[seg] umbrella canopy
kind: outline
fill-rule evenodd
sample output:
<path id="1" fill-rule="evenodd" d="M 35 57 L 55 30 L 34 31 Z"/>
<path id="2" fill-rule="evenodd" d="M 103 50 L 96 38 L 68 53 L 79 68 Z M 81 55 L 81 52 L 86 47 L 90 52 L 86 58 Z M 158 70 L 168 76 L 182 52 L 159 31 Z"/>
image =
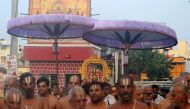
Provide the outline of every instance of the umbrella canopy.
<path id="1" fill-rule="evenodd" d="M 168 27 L 154 23 L 135 21 L 95 21 L 94 26 L 92 30 L 84 34 L 84 39 L 92 43 L 97 45 L 106 46 L 114 48 L 127 49 L 144 49 L 161 48 L 165 48 L 173 46 L 177 44 L 177 40 L 175 31 Z"/>
<path id="2" fill-rule="evenodd" d="M 20 37 L 29 38 L 48 39 L 53 39 L 57 38 L 59 39 L 70 38 L 74 38 L 82 36 L 83 34 L 93 27 L 93 19 L 89 17 L 86 17 L 74 15 L 55 14 L 41 14 L 39 15 L 27 16 L 13 19 L 8 22 L 8 28 L 7 32 L 12 35 L 14 35 Z"/>
<path id="3" fill-rule="evenodd" d="M 57 78 L 58 78 L 59 78 L 58 70 L 58 53 L 59 55 L 58 48 L 58 39 L 74 38 L 81 37 L 84 33 L 88 31 L 93 27 L 93 23 L 94 23 L 93 19 L 89 17 L 85 17 L 74 15 L 54 14 L 40 14 L 38 15 L 28 16 L 16 18 L 9 21 L 8 24 L 8 28 L 7 32 L 12 35 L 14 35 L 20 37 L 28 38 L 47 39 L 54 39 L 53 48 L 53 53 L 55 54 L 56 58 L 56 66 Z M 58 81 L 59 84 L 59 80 L 57 79 Z"/>

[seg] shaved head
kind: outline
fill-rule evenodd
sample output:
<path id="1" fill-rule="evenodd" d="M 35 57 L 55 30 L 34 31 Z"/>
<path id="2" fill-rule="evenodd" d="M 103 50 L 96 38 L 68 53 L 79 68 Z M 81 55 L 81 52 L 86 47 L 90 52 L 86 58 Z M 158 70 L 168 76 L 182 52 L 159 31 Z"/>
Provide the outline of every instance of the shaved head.
<path id="1" fill-rule="evenodd" d="M 143 89 L 143 102 L 149 105 L 150 105 L 151 101 L 152 103 L 153 97 L 153 91 L 152 86 L 148 85 L 147 87 L 146 85 Z"/>
<path id="2" fill-rule="evenodd" d="M 79 86 L 75 86 L 70 89 L 68 97 L 69 97 L 69 102 L 70 102 L 73 109 L 85 109 L 87 99 L 86 98 L 85 92 L 82 87 Z"/>
<path id="3" fill-rule="evenodd" d="M 135 86 L 135 93 L 134 91 L 135 96 L 134 94 L 136 100 L 142 101 L 142 88 L 139 84 L 138 86 Z"/>
<path id="4" fill-rule="evenodd" d="M 67 87 L 67 93 L 72 87 L 76 86 L 80 86 L 81 85 L 81 81 L 80 77 L 76 75 L 72 75 L 69 79 L 69 81 Z"/>
<path id="5" fill-rule="evenodd" d="M 19 89 L 13 88 L 11 88 L 7 90 L 5 94 L 5 102 L 8 107 L 8 109 L 20 109 L 21 107 L 21 101 L 22 95 Z"/>
<path id="6" fill-rule="evenodd" d="M 183 84 L 179 84 L 181 83 L 177 84 L 176 84 L 173 86 L 171 94 L 173 102 L 175 105 L 175 107 L 178 107 L 185 102 L 183 101 L 186 101 L 186 97 L 184 89 Z"/>
<path id="7" fill-rule="evenodd" d="M 120 95 L 121 102 L 125 102 L 124 103 L 132 101 L 134 99 L 133 94 L 134 96 L 134 89 L 135 87 L 133 82 L 133 78 L 131 76 L 127 75 L 122 75 L 118 80 L 117 90 L 119 97 Z"/>

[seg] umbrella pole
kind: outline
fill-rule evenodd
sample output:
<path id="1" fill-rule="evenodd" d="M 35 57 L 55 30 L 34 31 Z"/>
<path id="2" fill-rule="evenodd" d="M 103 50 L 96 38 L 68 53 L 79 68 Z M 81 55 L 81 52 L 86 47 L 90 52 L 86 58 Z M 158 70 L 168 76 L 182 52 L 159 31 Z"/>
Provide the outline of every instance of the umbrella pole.
<path id="1" fill-rule="evenodd" d="M 128 73 L 127 72 L 128 62 L 128 49 L 126 49 L 126 51 L 125 49 L 123 53 L 124 53 L 123 57 L 124 55 L 123 60 L 123 69 L 124 67 L 123 71 L 124 69 L 124 74 Z"/>
<path id="2" fill-rule="evenodd" d="M 57 85 L 59 88 L 59 70 L 58 65 L 59 67 L 58 58 L 59 53 L 58 48 L 58 39 L 56 39 L 58 38 L 54 39 L 53 48 L 53 52 L 55 56 L 56 60 L 56 67 L 57 81 Z"/>
<path id="3" fill-rule="evenodd" d="M 58 52 L 57 50 L 56 57 L 56 67 L 57 79 L 57 85 L 59 88 L 59 74 L 58 69 L 59 71 L 58 67 L 59 63 L 58 65 Z"/>

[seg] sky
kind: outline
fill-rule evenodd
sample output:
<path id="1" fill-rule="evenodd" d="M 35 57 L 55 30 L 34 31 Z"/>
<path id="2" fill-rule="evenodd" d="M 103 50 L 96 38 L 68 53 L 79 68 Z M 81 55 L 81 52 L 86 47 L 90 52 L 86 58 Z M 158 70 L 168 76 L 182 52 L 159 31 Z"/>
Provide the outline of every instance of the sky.
<path id="1" fill-rule="evenodd" d="M 96 16 L 92 16 L 93 18 L 101 20 L 130 20 L 145 21 L 159 23 L 163 23 L 175 30 L 178 40 L 186 40 L 190 45 L 190 0 L 91 0 L 92 14 L 100 14 Z M 11 0 L 3 0 L 0 4 L 0 39 L 10 39 L 10 35 L 6 34 L 7 28 L 7 23 L 11 18 Z M 23 13 L 27 14 L 29 5 L 28 0 L 19 0 L 19 5 L 18 3 L 19 10 L 18 14 L 20 15 L 18 16 L 24 16 L 20 14 Z M 24 43 L 23 39 L 22 41 L 21 39 L 19 43 L 24 44 Z"/>

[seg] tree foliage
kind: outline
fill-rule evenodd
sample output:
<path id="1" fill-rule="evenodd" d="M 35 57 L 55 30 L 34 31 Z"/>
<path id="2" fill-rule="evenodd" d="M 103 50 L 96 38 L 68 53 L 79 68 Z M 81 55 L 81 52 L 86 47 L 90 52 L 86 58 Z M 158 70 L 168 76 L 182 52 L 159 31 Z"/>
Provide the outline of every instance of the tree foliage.
<path id="1" fill-rule="evenodd" d="M 139 73 L 147 73 L 149 80 L 160 80 L 171 79 L 170 71 L 173 67 L 172 64 L 172 60 L 167 58 L 165 55 L 160 53 L 156 50 L 152 51 L 153 50 L 130 50 L 129 53 L 129 63 L 128 72 Z"/>

